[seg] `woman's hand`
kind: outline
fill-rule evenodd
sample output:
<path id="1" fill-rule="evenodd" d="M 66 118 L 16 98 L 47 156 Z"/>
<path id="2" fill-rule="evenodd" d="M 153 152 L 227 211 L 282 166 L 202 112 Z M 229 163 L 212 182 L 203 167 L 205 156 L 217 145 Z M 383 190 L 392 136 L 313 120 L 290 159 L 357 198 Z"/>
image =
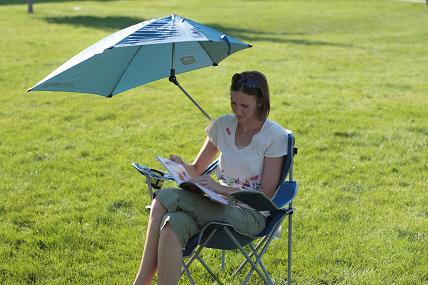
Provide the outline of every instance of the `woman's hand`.
<path id="1" fill-rule="evenodd" d="M 170 155 L 170 160 L 182 165 L 183 165 L 186 170 L 190 175 L 192 177 L 194 177 L 198 174 L 195 174 L 195 172 L 194 165 L 190 164 L 188 164 L 184 163 L 184 162 L 180 156 L 176 155 Z"/>
<path id="2" fill-rule="evenodd" d="M 184 164 L 184 163 L 181 157 L 177 155 L 170 155 L 170 160 L 174 161 L 175 162 L 180 164 Z"/>

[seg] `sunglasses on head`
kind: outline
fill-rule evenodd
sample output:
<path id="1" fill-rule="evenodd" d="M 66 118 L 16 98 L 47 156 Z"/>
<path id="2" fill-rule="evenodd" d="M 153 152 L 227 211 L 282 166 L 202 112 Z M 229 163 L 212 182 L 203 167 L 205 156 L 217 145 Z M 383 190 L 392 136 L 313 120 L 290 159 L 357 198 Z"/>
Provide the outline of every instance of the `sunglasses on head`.
<path id="1" fill-rule="evenodd" d="M 242 88 L 243 89 L 255 89 L 260 92 L 260 89 L 259 82 L 253 78 L 249 77 L 246 77 L 246 76 L 239 73 L 235 73 L 232 78 L 232 88 L 235 87 L 238 89 Z"/>

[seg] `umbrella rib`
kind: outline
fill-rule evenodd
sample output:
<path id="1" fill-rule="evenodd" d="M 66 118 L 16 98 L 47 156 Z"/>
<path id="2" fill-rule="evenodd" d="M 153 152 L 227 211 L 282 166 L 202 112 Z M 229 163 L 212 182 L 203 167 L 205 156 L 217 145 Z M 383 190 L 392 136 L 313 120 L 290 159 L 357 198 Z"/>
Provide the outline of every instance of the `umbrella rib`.
<path id="1" fill-rule="evenodd" d="M 204 46 L 202 45 L 200 41 L 198 41 L 198 43 L 204 51 L 206 54 L 210 59 L 215 66 L 219 64 L 215 62 L 214 61 L 207 51 L 206 50 Z"/>
<path id="2" fill-rule="evenodd" d="M 134 59 L 139 52 L 142 47 L 142 45 L 140 45 L 140 46 L 137 50 L 136 52 L 130 60 L 123 71 L 121 75 L 113 87 L 113 88 L 110 93 L 107 97 L 111 97 L 113 96 L 113 92 L 116 88 L 119 83 L 124 75 L 125 71 L 126 73 L 127 68 L 129 65 Z"/>

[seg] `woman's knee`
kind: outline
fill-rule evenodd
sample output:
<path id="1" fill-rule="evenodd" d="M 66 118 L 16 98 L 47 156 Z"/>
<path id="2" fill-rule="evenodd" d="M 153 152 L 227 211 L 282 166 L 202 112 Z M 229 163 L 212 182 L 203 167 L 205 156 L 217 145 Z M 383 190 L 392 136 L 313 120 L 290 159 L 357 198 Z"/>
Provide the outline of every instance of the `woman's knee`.
<path id="1" fill-rule="evenodd" d="M 160 233 L 159 242 L 162 243 L 179 243 L 179 239 L 178 239 L 177 235 L 169 223 L 166 223 L 162 228 Z"/>
<path id="2" fill-rule="evenodd" d="M 164 214 L 163 221 L 161 224 L 161 236 L 164 229 L 167 228 L 165 232 L 165 239 L 166 237 L 170 238 L 171 231 L 173 231 L 175 237 L 179 240 L 182 245 L 184 245 L 190 237 L 200 231 L 195 220 L 189 215 L 183 212 L 174 212 L 170 213 Z"/>
<path id="3" fill-rule="evenodd" d="M 152 200 L 150 214 L 153 218 L 155 216 L 161 218 L 167 211 L 167 210 L 159 200 L 156 197 Z"/>

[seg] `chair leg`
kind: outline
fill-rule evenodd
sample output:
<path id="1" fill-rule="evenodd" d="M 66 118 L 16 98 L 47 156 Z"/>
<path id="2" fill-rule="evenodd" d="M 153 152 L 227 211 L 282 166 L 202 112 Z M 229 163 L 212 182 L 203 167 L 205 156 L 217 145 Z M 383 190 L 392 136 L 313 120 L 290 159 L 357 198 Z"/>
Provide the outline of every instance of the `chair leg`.
<path id="1" fill-rule="evenodd" d="M 201 264 L 206 270 L 219 284 L 223 284 L 219 279 L 212 271 L 202 258 L 201 258 L 199 254 L 203 248 L 203 245 L 202 247 L 200 246 L 197 251 L 193 254 L 190 260 L 186 263 L 183 262 L 183 268 L 181 274 L 183 274 L 183 272 L 186 272 L 187 276 L 188 276 L 190 281 L 192 284 L 193 285 L 192 280 L 191 274 L 189 270 L 190 265 L 192 264 L 195 259 L 199 261 Z"/>
<path id="2" fill-rule="evenodd" d="M 225 250 L 221 250 L 221 267 L 223 271 L 225 268 Z"/>
<path id="3" fill-rule="evenodd" d="M 240 245 L 239 243 L 230 231 L 230 230 L 225 227 L 224 230 L 229 237 L 235 244 L 248 261 L 252 266 L 252 270 L 256 270 L 256 271 L 266 284 L 272 284 L 264 275 L 259 269 L 256 264 L 256 263 L 253 262 L 251 258 L 247 253 Z M 247 277 L 243 284 L 246 284 L 248 281 L 251 274 L 249 275 L 247 275 Z"/>
<path id="4" fill-rule="evenodd" d="M 199 254 L 205 246 L 211 239 L 217 231 L 216 229 L 212 231 L 203 244 L 199 245 L 198 249 L 196 250 L 187 263 L 183 262 L 183 269 L 181 272 L 182 275 L 184 271 L 185 273 L 186 271 L 187 276 L 191 276 L 189 269 L 190 266 L 196 258 L 199 261 L 207 271 L 219 284 L 223 284 L 218 278 L 211 270 L 208 266 L 200 256 Z M 190 277 L 189 280 L 192 280 L 190 281 L 191 283 L 193 279 Z"/>
<path id="5" fill-rule="evenodd" d="M 146 182 L 148 189 L 148 193 L 151 200 L 153 199 L 153 191 L 152 186 L 150 182 L 150 178 L 148 174 L 145 175 Z"/>
<path id="6" fill-rule="evenodd" d="M 288 262 L 287 267 L 288 272 L 287 277 L 287 284 L 290 285 L 291 285 L 291 267 L 292 249 L 292 213 L 289 214 L 288 229 Z"/>
<path id="7" fill-rule="evenodd" d="M 268 248 L 274 237 L 273 233 L 276 232 L 277 228 L 281 225 L 282 221 L 282 219 L 278 222 L 277 226 L 273 228 L 270 234 L 267 239 L 263 239 L 256 247 L 257 251 L 262 244 L 262 242 L 266 241 L 264 244 L 262 249 L 258 255 L 257 252 L 252 246 L 250 247 L 253 251 L 253 252 L 257 259 L 256 258 L 255 264 L 257 264 L 261 267 L 265 274 L 263 277 L 257 267 L 253 266 L 250 270 L 247 276 L 246 281 L 247 283 L 254 270 L 256 270 L 258 274 L 262 277 L 264 281 L 268 280 L 267 284 L 273 284 L 273 282 L 269 274 L 261 261 L 261 259 L 266 252 Z M 252 260 L 247 260 L 252 263 Z"/>
<path id="8" fill-rule="evenodd" d="M 259 257 L 257 254 L 257 251 L 256 250 L 251 243 L 250 245 L 249 245 L 251 249 L 254 253 L 254 257 L 255 255 L 258 260 L 259 258 L 260 260 L 258 263 L 265 274 L 265 276 L 269 279 L 270 279 L 270 275 L 267 270 L 262 261 L 260 256 L 260 259 Z"/>
<path id="9" fill-rule="evenodd" d="M 244 266 L 248 263 L 248 260 L 245 259 L 240 265 L 234 272 L 232 275 L 232 276 L 235 275 L 241 271 Z M 264 237 L 256 246 L 255 251 L 257 252 L 259 249 L 264 243 L 267 239 L 269 237 Z M 251 259 L 253 256 L 253 251 L 250 255 Z"/>
<path id="10" fill-rule="evenodd" d="M 267 285 L 268 284 L 274 285 L 273 281 L 270 276 L 262 261 L 262 257 L 266 252 L 273 238 L 272 234 L 268 239 L 264 245 L 262 250 L 261 250 L 260 254 L 257 254 L 257 253 L 253 246 L 250 246 L 256 259 L 254 263 L 257 266 L 252 266 L 252 267 L 248 273 L 246 278 L 243 284 L 246 284 L 249 280 L 255 269 L 259 275 L 264 281 Z M 257 265 L 263 270 L 264 275 L 263 276 L 259 270 L 258 271 Z M 253 260 L 249 260 L 250 263 Z"/>
<path id="11" fill-rule="evenodd" d="M 144 174 L 148 190 L 149 198 L 150 196 L 150 202 L 153 198 L 153 188 L 150 182 L 150 178 L 148 174 Z M 151 204 L 145 206 L 146 211 L 149 212 L 151 211 Z"/>
<path id="12" fill-rule="evenodd" d="M 209 267 L 199 255 L 197 255 L 196 258 L 203 266 L 212 277 L 221 285 L 223 284 L 220 280 L 212 271 Z"/>
<path id="13" fill-rule="evenodd" d="M 185 263 L 186 267 L 189 267 L 194 260 L 199 254 L 205 246 L 211 239 L 217 231 L 217 229 L 214 229 L 210 234 L 204 243 L 198 246 L 198 248 L 189 259 L 187 263 Z"/>
<path id="14" fill-rule="evenodd" d="M 250 243 L 249 246 L 252 251 L 250 255 L 249 256 L 250 258 L 243 261 L 239 267 L 235 271 L 232 275 L 234 275 L 241 271 L 242 269 L 250 260 L 254 256 L 256 257 L 256 261 L 255 264 L 258 264 L 263 271 L 265 277 L 269 280 L 269 284 L 273 284 L 272 278 L 263 263 L 261 258 L 266 252 L 268 248 L 274 237 L 273 233 L 276 232 L 277 228 L 281 225 L 282 221 L 282 218 L 281 220 L 276 227 L 274 227 L 269 236 L 265 236 L 255 247 Z M 246 284 L 256 268 L 253 266 L 248 273 L 247 276 L 246 281 L 242 284 Z M 260 254 L 257 253 L 258 251 L 263 245 L 263 249 L 260 252 Z M 260 271 L 256 272 L 260 275 Z"/>
<path id="15" fill-rule="evenodd" d="M 195 282 L 191 275 L 191 274 L 188 268 L 184 262 L 183 260 L 183 269 L 187 276 L 191 285 L 195 285 Z M 183 274 L 183 271 L 182 272 Z"/>

